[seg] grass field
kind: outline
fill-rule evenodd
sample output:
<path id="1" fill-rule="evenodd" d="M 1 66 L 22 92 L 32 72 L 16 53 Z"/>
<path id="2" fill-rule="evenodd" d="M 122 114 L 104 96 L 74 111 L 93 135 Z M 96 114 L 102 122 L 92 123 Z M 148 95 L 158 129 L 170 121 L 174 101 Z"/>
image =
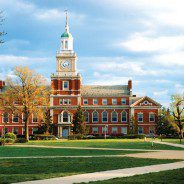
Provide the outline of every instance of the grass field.
<path id="1" fill-rule="evenodd" d="M 142 166 L 148 165 L 161 164 L 175 162 L 178 160 L 167 160 L 149 159 L 131 158 L 127 157 L 111 158 L 107 158 L 101 157 L 103 158 L 57 158 L 47 159 L 49 158 L 35 159 L 31 158 L 27 159 L 6 159 L 0 160 L 0 183 L 8 183 L 24 181 L 30 180 L 47 179 L 45 178 L 60 177 L 70 175 L 100 171 L 110 170 L 114 169 L 127 168 Z"/>
<path id="2" fill-rule="evenodd" d="M 154 148 L 152 148 L 151 143 L 152 142 L 145 142 L 144 140 L 138 139 L 109 139 L 105 140 L 101 139 L 97 139 L 95 140 L 65 140 L 47 141 L 31 141 L 24 144 L 35 145 L 39 145 L 54 146 L 73 147 L 86 147 L 105 148 L 115 148 L 134 149 L 143 149 L 168 150 L 184 150 L 184 148 L 180 148 L 166 145 L 158 144 L 154 143 Z"/>
<path id="3" fill-rule="evenodd" d="M 38 148 L 24 147 L 20 147 L 6 146 L 4 147 L 0 147 L 0 157 L 17 157 L 36 156 L 86 156 L 105 155 L 121 155 L 133 153 L 139 153 L 142 151 L 130 151 L 122 150 L 124 151 L 118 150 L 89 150 L 78 149 L 58 148 Z"/>
<path id="4" fill-rule="evenodd" d="M 145 184 L 143 183 L 150 184 L 183 184 L 184 182 L 184 168 L 180 169 L 172 170 L 168 171 L 164 171 L 156 173 L 152 173 L 148 174 L 134 176 L 130 177 L 120 178 L 112 179 L 103 181 L 93 182 L 88 182 L 91 184 L 113 184 L 111 183 L 118 184 Z"/>

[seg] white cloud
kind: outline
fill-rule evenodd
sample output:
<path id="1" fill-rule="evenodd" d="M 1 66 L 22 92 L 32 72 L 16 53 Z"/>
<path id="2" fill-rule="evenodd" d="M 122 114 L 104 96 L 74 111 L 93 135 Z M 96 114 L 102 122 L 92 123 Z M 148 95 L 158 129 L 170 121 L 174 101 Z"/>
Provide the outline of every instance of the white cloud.
<path id="1" fill-rule="evenodd" d="M 162 97 L 163 95 L 167 95 L 168 94 L 168 90 L 167 89 L 165 90 L 154 91 L 153 94 L 155 97 Z"/>
<path id="2" fill-rule="evenodd" d="M 184 47 L 184 36 L 170 36 L 152 37 L 150 36 L 148 37 L 141 33 L 136 33 L 132 35 L 131 35 L 129 39 L 120 43 L 119 46 L 134 52 L 172 52 L 183 49 Z"/>

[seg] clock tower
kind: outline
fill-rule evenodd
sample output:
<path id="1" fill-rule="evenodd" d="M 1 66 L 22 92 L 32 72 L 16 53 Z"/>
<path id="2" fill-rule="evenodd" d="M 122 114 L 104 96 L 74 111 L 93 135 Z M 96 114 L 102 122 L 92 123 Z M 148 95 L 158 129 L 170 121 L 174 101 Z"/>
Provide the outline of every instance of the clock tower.
<path id="1" fill-rule="evenodd" d="M 58 52 L 57 50 L 56 57 L 56 74 L 52 74 L 51 78 L 52 84 L 52 90 L 53 94 L 62 95 L 79 95 L 80 93 L 81 80 L 81 76 L 78 72 L 77 74 L 76 68 L 77 56 L 73 49 L 73 39 L 72 35 L 69 30 L 68 19 L 68 15 L 66 10 L 66 21 L 65 30 L 61 37 L 60 44 L 60 48 Z"/>

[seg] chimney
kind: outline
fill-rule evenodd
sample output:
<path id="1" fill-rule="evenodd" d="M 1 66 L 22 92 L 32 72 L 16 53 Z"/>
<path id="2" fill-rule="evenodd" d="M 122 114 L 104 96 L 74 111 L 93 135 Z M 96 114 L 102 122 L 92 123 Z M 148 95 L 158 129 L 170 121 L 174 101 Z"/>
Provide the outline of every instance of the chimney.
<path id="1" fill-rule="evenodd" d="M 132 80 L 128 80 L 128 88 L 130 91 L 130 96 L 132 96 Z"/>

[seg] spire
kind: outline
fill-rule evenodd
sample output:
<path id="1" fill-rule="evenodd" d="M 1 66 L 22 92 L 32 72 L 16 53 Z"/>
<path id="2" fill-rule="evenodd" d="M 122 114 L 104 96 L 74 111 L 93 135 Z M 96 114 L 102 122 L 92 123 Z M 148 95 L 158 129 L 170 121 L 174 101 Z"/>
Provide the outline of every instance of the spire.
<path id="1" fill-rule="evenodd" d="M 68 17 L 68 10 L 65 10 L 66 16 L 66 20 L 65 31 L 68 32 L 69 32 Z"/>

